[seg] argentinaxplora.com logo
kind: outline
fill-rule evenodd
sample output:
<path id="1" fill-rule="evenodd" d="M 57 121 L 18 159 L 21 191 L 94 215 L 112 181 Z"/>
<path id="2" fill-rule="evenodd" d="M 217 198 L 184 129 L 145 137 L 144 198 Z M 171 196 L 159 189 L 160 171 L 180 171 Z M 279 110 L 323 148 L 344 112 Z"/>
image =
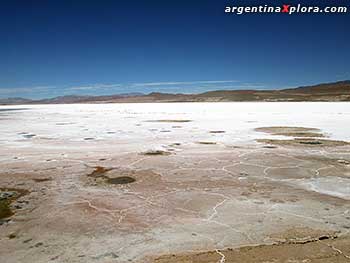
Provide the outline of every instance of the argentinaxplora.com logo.
<path id="1" fill-rule="evenodd" d="M 278 5 L 274 6 L 265 4 L 267 5 L 251 6 L 225 6 L 225 13 L 229 13 L 238 15 L 247 14 L 271 13 L 279 13 L 291 15 L 293 14 L 308 13 L 321 13 L 328 14 L 341 13 L 343 14 L 348 12 L 349 8 L 346 6 L 327 6 L 323 7 L 319 6 L 306 6 L 301 4 L 293 5 L 288 4 Z"/>

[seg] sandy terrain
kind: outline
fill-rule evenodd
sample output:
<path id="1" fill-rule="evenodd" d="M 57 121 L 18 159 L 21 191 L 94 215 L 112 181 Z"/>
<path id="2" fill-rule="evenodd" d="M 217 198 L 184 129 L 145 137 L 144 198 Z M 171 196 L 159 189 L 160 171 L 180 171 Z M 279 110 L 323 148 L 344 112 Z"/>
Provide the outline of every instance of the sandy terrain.
<path id="1" fill-rule="evenodd" d="M 350 103 L 278 103 L 204 103 L 57 105 L 0 106 L 0 261 L 5 263 L 20 262 L 258 262 L 350 262 L 350 134 L 347 127 L 350 123 Z"/>

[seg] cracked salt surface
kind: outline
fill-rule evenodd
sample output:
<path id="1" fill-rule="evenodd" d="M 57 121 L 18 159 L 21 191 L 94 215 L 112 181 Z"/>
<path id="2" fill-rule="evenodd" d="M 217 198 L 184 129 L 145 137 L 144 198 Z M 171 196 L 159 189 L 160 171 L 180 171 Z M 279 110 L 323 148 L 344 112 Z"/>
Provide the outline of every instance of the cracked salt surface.
<path id="1" fill-rule="evenodd" d="M 300 186 L 305 188 L 306 189 L 320 193 L 341 198 L 348 200 L 350 200 L 350 179 L 335 176 L 333 177 L 326 177 L 316 178 L 301 180 L 298 183 Z"/>
<path id="2" fill-rule="evenodd" d="M 317 149 L 277 147 L 267 148 L 254 142 L 258 138 L 267 138 L 271 136 L 253 131 L 256 127 L 271 126 L 296 126 L 315 127 L 330 135 L 331 139 L 350 140 L 350 135 L 344 128 L 344 123 L 350 122 L 350 103 L 160 103 L 155 104 L 43 105 L 33 105 L 6 120 L 1 120 L 0 139 L 0 163 L 2 170 L 0 185 L 20 184 L 24 187 L 34 190 L 30 201 L 36 209 L 29 211 L 19 211 L 11 224 L 4 226 L 4 231 L 0 231 L 0 253 L 5 255 L 9 262 L 19 262 L 24 256 L 31 262 L 47 262 L 49 255 L 58 255 L 58 261 L 86 262 L 100 255 L 110 257 L 117 254 L 116 262 L 137 261 L 144 262 L 143 257 L 152 254 L 176 253 L 213 250 L 218 263 L 229 262 L 226 248 L 260 244 L 271 234 L 299 225 L 325 230 L 337 230 L 346 237 L 348 222 L 350 186 L 349 166 L 345 164 L 349 159 L 350 147 Z M 88 174 L 97 166 L 111 168 L 115 176 L 126 169 L 136 176 L 136 182 L 122 185 L 92 184 Z M 28 237 L 46 244 L 50 251 L 29 251 L 20 236 L 8 243 L 6 236 L 15 230 Z M 147 120 L 176 120 L 192 120 L 181 124 L 181 129 L 174 128 L 174 123 L 162 122 L 147 122 Z M 168 144 L 177 149 L 169 154 L 141 155 L 151 150 L 168 151 Z M 348 256 L 348 251 L 335 244 L 333 250 Z M 36 134 L 35 138 L 24 140 L 21 132 Z M 43 177 L 53 179 L 36 185 L 34 179 Z M 213 145 L 198 144 L 198 142 L 216 141 Z M 36 197 L 45 190 L 45 199 Z M 213 135 L 207 131 L 226 131 Z M 77 257 L 84 250 L 85 258 Z M 99 138 L 95 140 L 83 140 L 83 138 Z M 329 196 L 342 197 L 335 200 Z"/>
<path id="3" fill-rule="evenodd" d="M 255 133 L 252 129 L 263 126 L 295 126 L 316 127 L 330 135 L 332 139 L 345 140 L 350 140 L 350 135 L 343 127 L 350 117 L 350 110 L 348 104 L 340 102 L 336 103 L 280 103 L 276 102 L 270 103 L 245 103 L 172 103 L 166 104 L 162 103 L 126 104 L 104 104 L 44 105 L 34 105 L 26 106 L 26 110 L 12 116 L 13 120 L 8 121 L 12 125 L 4 125 L 0 132 L 0 138 L 6 138 L 8 143 L 15 143 L 20 138 L 17 134 L 23 131 L 60 141 L 67 139 L 77 143 L 84 138 L 99 138 L 99 140 L 113 140 L 118 141 L 122 139 L 141 140 L 148 138 L 160 139 L 172 136 L 186 140 L 191 139 L 191 135 L 195 135 L 196 141 L 209 140 L 214 138 L 207 130 L 225 130 L 227 133 L 215 134 L 215 140 L 228 143 L 251 140 L 253 138 L 267 138 L 268 135 Z M 182 123 L 183 129 L 171 129 L 173 123 L 155 123 L 143 121 L 163 119 L 165 116 L 171 116 L 171 119 L 188 119 L 192 122 Z M 173 135 L 159 132 L 148 132 L 153 127 L 172 130 Z M 14 110 L 24 106 L 0 106 L 0 108 L 9 108 Z M 29 140 L 21 143 L 29 145 L 34 142 Z M 57 125 L 57 123 L 70 123 L 70 125 Z M 250 119 L 254 119 L 258 122 L 246 122 Z M 140 122 L 144 123 L 142 127 L 136 126 Z M 115 131 L 117 134 L 110 134 L 109 131 Z M 127 118 L 131 115 L 135 118 Z M 187 131 L 192 130 L 192 134 Z"/>

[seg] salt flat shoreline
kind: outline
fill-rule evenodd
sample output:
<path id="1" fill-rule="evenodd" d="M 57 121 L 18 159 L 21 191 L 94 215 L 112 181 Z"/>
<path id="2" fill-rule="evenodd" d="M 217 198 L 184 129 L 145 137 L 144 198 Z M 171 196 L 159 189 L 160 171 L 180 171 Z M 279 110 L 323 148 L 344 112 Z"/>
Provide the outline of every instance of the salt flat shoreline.
<path id="1" fill-rule="evenodd" d="M 263 101 L 208 101 L 204 102 L 200 101 L 170 101 L 166 102 L 162 101 L 148 102 L 97 102 L 75 103 L 43 103 L 21 104 L 0 104 L 0 107 L 8 108 L 9 107 L 28 106 L 28 107 L 32 106 L 36 106 L 63 105 L 108 105 L 131 104 L 200 104 L 207 103 L 211 104 L 228 103 L 226 104 L 237 103 L 333 103 L 350 103 L 350 101 L 307 101 L 309 100 L 301 101 L 265 101 L 261 100 Z"/>
<path id="2" fill-rule="evenodd" d="M 0 112 L 0 192 L 14 192 L 10 205 L 13 215 L 1 220 L 0 253 L 6 262 L 185 262 L 218 262 L 224 259 L 228 262 L 247 262 L 253 258 L 268 260 L 299 260 L 319 258 L 323 262 L 348 262 L 349 249 L 350 207 L 349 203 L 350 175 L 350 137 L 346 124 L 350 122 L 350 104 L 345 102 L 264 102 L 243 102 L 185 103 L 26 105 L 0 106 L 0 109 L 19 109 Z M 262 127 L 296 127 L 292 134 L 276 134 L 255 130 Z M 297 128 L 315 128 L 311 137 L 295 142 L 295 133 L 308 136 Z M 303 248 L 308 254 L 294 252 Z M 283 256 L 275 248 L 280 244 Z"/>

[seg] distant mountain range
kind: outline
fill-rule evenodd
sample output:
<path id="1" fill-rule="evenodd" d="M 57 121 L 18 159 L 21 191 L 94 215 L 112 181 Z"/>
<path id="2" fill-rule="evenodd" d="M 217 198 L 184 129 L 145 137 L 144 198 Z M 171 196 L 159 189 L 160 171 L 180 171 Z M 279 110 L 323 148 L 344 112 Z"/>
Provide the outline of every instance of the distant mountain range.
<path id="1" fill-rule="evenodd" d="M 0 105 L 38 104 L 59 104 L 82 103 L 134 103 L 157 102 L 218 102 L 241 101 L 350 101 L 350 80 L 328 83 L 311 86 L 304 86 L 291 89 L 275 90 L 221 90 L 211 91 L 199 94 L 175 94 L 154 92 L 149 94 L 133 93 L 103 96 L 80 96 L 74 95 L 57 97 L 49 99 L 34 100 L 19 98 L 14 98 L 0 99 Z"/>

